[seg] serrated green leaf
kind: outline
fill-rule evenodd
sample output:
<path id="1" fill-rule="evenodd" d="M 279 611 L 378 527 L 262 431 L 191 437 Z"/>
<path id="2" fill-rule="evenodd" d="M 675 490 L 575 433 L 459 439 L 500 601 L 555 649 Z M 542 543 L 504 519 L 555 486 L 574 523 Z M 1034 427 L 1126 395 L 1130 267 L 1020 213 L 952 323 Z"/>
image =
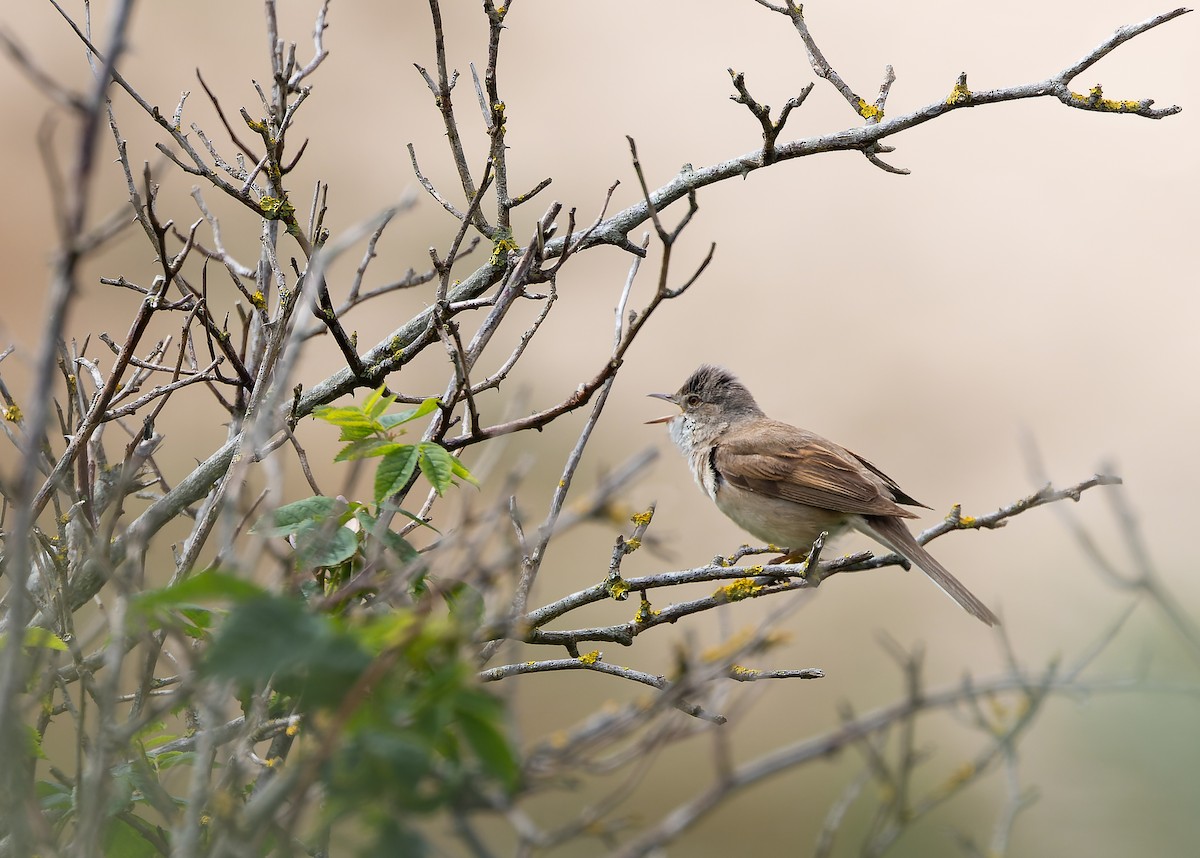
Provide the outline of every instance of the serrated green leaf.
<path id="1" fill-rule="evenodd" d="M 382 431 L 384 427 L 377 421 L 373 419 L 359 406 L 327 406 L 313 410 L 313 416 L 341 428 L 340 440 L 349 441 L 362 439 Z"/>
<path id="2" fill-rule="evenodd" d="M 23 636 L 23 645 L 27 647 L 34 647 L 62 651 L 68 650 L 67 644 L 59 637 L 49 630 L 39 627 L 30 627 L 25 629 Z"/>
<path id="3" fill-rule="evenodd" d="M 396 397 L 393 395 L 383 395 L 386 389 L 386 385 L 382 385 L 374 391 L 365 399 L 362 407 L 364 412 L 373 420 L 377 420 L 395 401 Z"/>
<path id="4" fill-rule="evenodd" d="M 366 422 L 370 422 L 362 407 L 355 405 L 347 406 L 322 406 L 313 410 L 312 415 L 316 418 L 336 426 L 349 425 L 357 425 Z"/>
<path id="5" fill-rule="evenodd" d="M 423 442 L 419 448 L 420 452 L 419 463 L 422 472 L 440 497 L 451 484 L 454 471 L 453 464 L 454 458 L 450 453 L 440 446 L 432 442 Z"/>
<path id="6" fill-rule="evenodd" d="M 460 459 L 452 456 L 451 456 L 452 465 L 453 474 L 479 488 L 479 482 L 462 463 Z"/>
<path id="7" fill-rule="evenodd" d="M 299 561 L 304 568 L 328 567 L 335 566 L 351 558 L 358 551 L 358 535 L 350 529 L 341 525 L 333 526 L 332 519 L 322 523 L 314 523 L 296 533 L 296 547 Z"/>
<path id="8" fill-rule="evenodd" d="M 414 445 L 400 445 L 397 449 L 387 454 L 382 459 L 375 474 L 374 499 L 376 504 L 382 504 L 384 500 L 402 489 L 411 477 L 417 464 L 418 456 L 418 447 Z"/>
<path id="9" fill-rule="evenodd" d="M 341 501 L 337 499 L 318 495 L 282 506 L 260 518 L 251 529 L 251 532 L 264 536 L 283 536 L 293 534 L 309 523 L 321 521 L 332 513 Z"/>
<path id="10" fill-rule="evenodd" d="M 30 725 L 23 725 L 26 732 L 27 748 L 27 752 L 36 759 L 46 759 L 46 755 L 42 746 L 42 737 L 34 727 Z"/>
<path id="11" fill-rule="evenodd" d="M 394 414 L 384 415 L 378 418 L 378 422 L 385 430 L 420 418 L 429 414 L 438 407 L 439 399 L 435 397 L 429 397 L 415 408 Z"/>
<path id="12" fill-rule="evenodd" d="M 341 449 L 335 457 L 334 461 L 346 461 L 384 455 L 403 446 L 386 438 L 376 437 L 374 436 L 351 442 Z"/>

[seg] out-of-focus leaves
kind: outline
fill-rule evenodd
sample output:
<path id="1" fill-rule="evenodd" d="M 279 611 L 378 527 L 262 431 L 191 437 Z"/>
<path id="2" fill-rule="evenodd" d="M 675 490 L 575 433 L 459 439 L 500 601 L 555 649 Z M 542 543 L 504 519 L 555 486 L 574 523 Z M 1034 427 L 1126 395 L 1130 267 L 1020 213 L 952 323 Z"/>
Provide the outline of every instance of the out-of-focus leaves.
<path id="1" fill-rule="evenodd" d="M 400 562 L 407 563 L 418 558 L 419 554 L 414 547 L 405 540 L 400 534 L 388 529 L 376 530 L 378 519 L 363 509 L 356 511 L 355 515 L 362 527 L 362 531 L 370 537 L 380 539 L 389 551 L 393 553 Z"/>
<path id="2" fill-rule="evenodd" d="M 237 606 L 220 626 L 202 664 L 209 675 L 249 685 L 259 685 L 271 678 L 278 692 L 298 696 L 305 705 L 332 706 L 340 702 L 372 658 L 350 634 L 336 627 L 332 617 L 310 613 L 299 599 L 279 596 L 266 596 Z"/>
<path id="3" fill-rule="evenodd" d="M 61 813 L 70 812 L 74 806 L 74 797 L 71 786 L 54 781 L 40 780 L 35 783 L 35 792 L 40 807 L 45 810 Z"/>
<path id="4" fill-rule="evenodd" d="M 446 589 L 443 593 L 443 597 L 453 617 L 466 628 L 477 628 L 482 625 L 485 605 L 482 594 L 476 589 L 464 583 L 458 583 Z"/>
<path id="5" fill-rule="evenodd" d="M 299 560 L 304 568 L 330 567 L 335 566 L 351 558 L 358 551 L 358 534 L 348 528 L 328 522 L 314 523 L 296 532 L 296 547 Z"/>
<path id="6" fill-rule="evenodd" d="M 284 536 L 293 534 L 310 523 L 322 521 L 329 516 L 342 501 L 338 499 L 317 495 L 282 506 L 260 518 L 251 529 L 254 533 L 264 536 Z"/>
<path id="7" fill-rule="evenodd" d="M 26 749 L 30 756 L 36 759 L 47 759 L 46 755 L 42 746 L 42 736 L 32 725 L 23 725 L 26 733 L 27 741 Z"/>
<path id="8" fill-rule="evenodd" d="M 209 604 L 226 602 L 235 603 L 259 597 L 265 592 L 261 587 L 241 577 L 215 569 L 208 569 L 171 586 L 150 590 L 138 594 L 131 599 L 132 608 L 147 615 L 164 610 L 176 609 L 189 611 Z M 193 615 L 188 618 L 197 625 L 209 622 Z"/>
<path id="9" fill-rule="evenodd" d="M 61 638 L 48 629 L 42 629 L 41 626 L 33 625 L 26 629 L 21 642 L 27 647 L 40 647 L 44 649 L 57 649 L 65 652 L 67 645 Z M 0 647 L 4 647 L 5 636 L 0 635 Z"/>
<path id="10" fill-rule="evenodd" d="M 399 819 L 392 816 L 383 815 L 372 819 L 375 839 L 371 845 L 359 853 L 364 858 L 394 858 L 399 855 L 408 858 L 424 858 L 430 853 L 429 846 L 421 835 L 407 826 Z"/>
<path id="11" fill-rule="evenodd" d="M 465 689 L 458 696 L 455 711 L 458 718 L 458 725 L 471 749 L 478 758 L 488 776 L 498 781 L 510 792 L 516 788 L 520 770 L 519 764 L 511 744 L 503 730 L 504 709 L 499 701 L 484 692 L 473 689 Z"/>
<path id="12" fill-rule="evenodd" d="M 147 803 L 167 820 L 174 820 L 177 810 L 177 802 L 159 781 L 155 767 L 143 755 L 132 758 L 130 769 L 130 782 L 141 796 L 141 800 Z"/>
<path id="13" fill-rule="evenodd" d="M 132 825 L 120 818 L 113 818 L 106 828 L 102 838 L 102 850 L 106 858 L 158 858 L 160 854 L 155 845 L 148 840 Z"/>

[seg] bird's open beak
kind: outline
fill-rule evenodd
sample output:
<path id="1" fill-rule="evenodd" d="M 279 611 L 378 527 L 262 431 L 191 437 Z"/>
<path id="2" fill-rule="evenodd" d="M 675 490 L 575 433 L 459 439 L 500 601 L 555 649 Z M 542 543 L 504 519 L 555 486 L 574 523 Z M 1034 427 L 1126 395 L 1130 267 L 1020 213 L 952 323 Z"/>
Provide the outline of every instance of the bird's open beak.
<path id="1" fill-rule="evenodd" d="M 667 423 L 679 416 L 678 414 L 673 414 L 651 420 L 646 422 L 646 425 L 663 423 Z M 662 393 L 652 393 L 647 396 L 675 403 L 674 395 Z"/>

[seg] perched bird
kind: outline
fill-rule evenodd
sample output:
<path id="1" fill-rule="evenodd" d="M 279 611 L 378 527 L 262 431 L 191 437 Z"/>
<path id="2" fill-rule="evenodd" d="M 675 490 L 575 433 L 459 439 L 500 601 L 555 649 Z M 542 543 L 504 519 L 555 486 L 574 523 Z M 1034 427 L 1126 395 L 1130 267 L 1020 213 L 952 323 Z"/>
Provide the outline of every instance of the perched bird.
<path id="1" fill-rule="evenodd" d="M 767 417 L 746 387 L 724 368 L 702 364 L 675 394 L 649 394 L 676 404 L 682 412 L 647 422 L 668 424 L 671 437 L 687 459 L 697 483 L 722 512 L 750 534 L 769 543 L 788 547 L 790 560 L 803 558 L 822 531 L 832 535 L 849 528 L 865 533 L 919 566 L 938 586 L 968 612 L 990 626 L 999 623 L 998 617 L 917 542 L 901 519 L 917 517 L 900 504 L 924 506 L 902 490 L 897 483 L 866 459 L 813 433 Z"/>

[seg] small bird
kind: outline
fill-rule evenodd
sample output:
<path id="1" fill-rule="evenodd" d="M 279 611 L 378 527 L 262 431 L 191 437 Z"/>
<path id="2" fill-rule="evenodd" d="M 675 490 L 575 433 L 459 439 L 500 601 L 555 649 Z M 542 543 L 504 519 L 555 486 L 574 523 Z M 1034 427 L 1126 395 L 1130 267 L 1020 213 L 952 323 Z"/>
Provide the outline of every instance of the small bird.
<path id="1" fill-rule="evenodd" d="M 725 515 L 758 539 L 789 548 L 788 559 L 802 559 L 822 531 L 833 535 L 850 527 L 866 534 L 919 566 L 940 588 L 968 612 L 990 626 L 998 624 L 998 617 L 917 542 L 901 519 L 917 517 L 900 504 L 926 507 L 903 491 L 897 483 L 866 459 L 816 434 L 767 417 L 746 387 L 728 371 L 717 366 L 701 365 L 674 394 L 649 394 L 678 405 L 682 412 L 650 421 L 668 424 L 671 438 L 688 460 L 697 484 Z"/>

